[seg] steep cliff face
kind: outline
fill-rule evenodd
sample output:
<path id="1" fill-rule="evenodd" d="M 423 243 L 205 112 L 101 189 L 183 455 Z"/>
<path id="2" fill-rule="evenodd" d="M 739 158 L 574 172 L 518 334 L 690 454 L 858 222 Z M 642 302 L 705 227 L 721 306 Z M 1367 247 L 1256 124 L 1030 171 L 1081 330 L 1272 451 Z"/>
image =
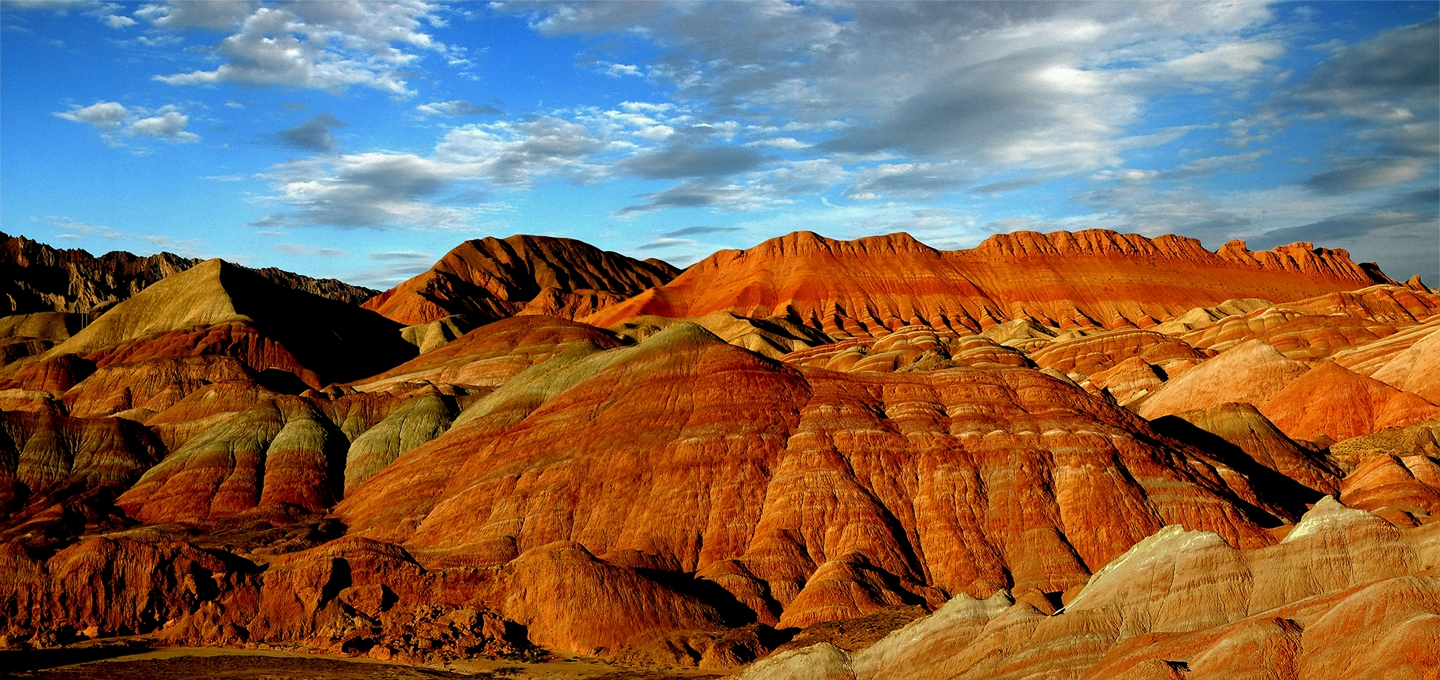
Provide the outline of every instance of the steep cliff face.
<path id="1" fill-rule="evenodd" d="M 57 249 L 24 237 L 0 234 L 0 314 L 26 314 L 38 312 L 66 312 L 95 315 L 117 302 L 130 298 L 157 281 L 200 264 L 202 260 L 185 258 L 166 252 L 143 257 L 122 251 L 114 251 L 98 257 L 80 249 Z M 282 286 L 351 304 L 358 304 L 375 295 L 376 291 L 351 285 L 332 279 L 316 279 L 273 268 L 252 270 L 265 279 Z"/>
<path id="2" fill-rule="evenodd" d="M 722 251 L 694 265 L 670 283 L 590 316 L 588 322 L 606 327 L 643 314 L 691 318 L 722 310 L 753 317 L 790 316 L 837 337 L 882 335 L 909 323 L 972 333 L 1007 320 L 1024 318 L 1052 328 L 1144 326 L 1235 297 L 1289 300 L 1393 281 L 1375 269 L 1354 264 L 1345 251 L 1316 249 L 1304 242 L 1254 254 L 1235 241 L 1212 254 L 1193 239 L 1166 235 L 1156 239 L 1092 230 L 1045 234 L 1021 232 L 993 236 L 971 251 L 937 251 L 902 233 L 840 242 L 803 231 L 776 238 L 744 251 Z"/>
<path id="3" fill-rule="evenodd" d="M 543 314 L 577 319 L 674 278 L 679 271 L 658 260 L 640 261 L 571 239 L 518 235 L 503 240 L 490 237 L 467 241 L 446 254 L 431 269 L 366 302 L 365 306 L 405 325 L 428 323 L 449 316 L 463 313 L 477 324 L 520 314 Z"/>

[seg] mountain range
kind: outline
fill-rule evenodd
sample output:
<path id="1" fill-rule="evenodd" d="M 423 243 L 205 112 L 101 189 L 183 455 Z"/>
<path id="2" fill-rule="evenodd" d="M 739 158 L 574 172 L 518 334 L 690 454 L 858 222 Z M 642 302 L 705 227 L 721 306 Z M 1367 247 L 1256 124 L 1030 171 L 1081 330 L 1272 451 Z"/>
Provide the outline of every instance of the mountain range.
<path id="1" fill-rule="evenodd" d="M 1440 332 L 1440 294 L 1415 277 L 1403 284 L 1342 251 L 1301 243 L 1255 252 L 1236 240 L 1210 252 L 1192 238 L 1095 231 L 997 234 L 971 250 L 939 251 L 901 233 L 841 242 L 804 231 L 713 255 L 683 270 L 562 239 L 526 235 L 465 241 L 424 272 L 383 293 L 215 260 L 59 251 L 18 236 L 3 247 L 9 314 L 0 321 L 0 648 L 46 648 L 126 635 L 159 644 L 296 650 L 420 663 L 481 656 L 529 662 L 576 654 L 652 670 L 693 666 L 753 678 L 1307 678 L 1424 677 L 1440 664 Z"/>

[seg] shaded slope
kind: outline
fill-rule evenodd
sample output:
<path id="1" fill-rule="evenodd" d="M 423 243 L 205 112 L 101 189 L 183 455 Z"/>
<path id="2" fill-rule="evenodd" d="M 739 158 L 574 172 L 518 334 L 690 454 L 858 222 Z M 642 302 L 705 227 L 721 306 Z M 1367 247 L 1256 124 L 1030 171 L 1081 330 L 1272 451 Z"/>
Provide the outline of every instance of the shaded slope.
<path id="1" fill-rule="evenodd" d="M 84 356 L 99 367 L 111 363 L 161 357 L 219 353 L 236 356 L 257 372 L 272 368 L 288 371 L 318 387 L 320 383 L 348 380 L 376 373 L 414 355 L 415 349 L 399 337 L 399 325 L 364 309 L 279 286 L 249 271 L 215 259 L 161 281 L 115 307 L 81 331 L 41 356 L 42 360 L 70 354 Z"/>

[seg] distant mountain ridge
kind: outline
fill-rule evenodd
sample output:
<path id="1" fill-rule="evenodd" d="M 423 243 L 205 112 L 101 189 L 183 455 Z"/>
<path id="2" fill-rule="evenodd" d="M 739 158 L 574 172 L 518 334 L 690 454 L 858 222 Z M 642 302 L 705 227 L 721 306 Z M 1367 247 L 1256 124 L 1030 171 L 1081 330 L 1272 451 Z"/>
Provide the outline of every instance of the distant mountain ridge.
<path id="1" fill-rule="evenodd" d="M 1199 306 L 1246 298 L 1286 301 L 1379 284 L 1396 284 L 1374 264 L 1354 264 L 1346 252 L 1299 243 L 1254 253 L 1238 240 L 1211 253 L 1195 239 L 1172 235 L 1150 238 L 1104 230 L 1075 232 L 1018 232 L 992 236 L 972 250 L 940 251 L 902 233 L 840 241 L 801 231 L 768 240 L 748 250 L 721 250 L 689 268 L 671 282 L 583 319 L 597 326 L 612 326 L 640 316 L 697 317 L 721 311 L 759 318 L 786 316 L 838 338 L 884 335 L 903 325 L 917 325 L 974 333 L 1007 320 L 1025 319 L 1050 328 L 1088 328 L 1148 327 Z"/>
<path id="2" fill-rule="evenodd" d="M 44 312 L 90 313 L 132 297 L 148 286 L 172 274 L 192 268 L 204 260 L 186 258 L 167 251 L 148 256 L 138 256 L 125 251 L 113 251 L 97 257 L 82 249 L 58 249 L 28 238 L 0 233 L 0 316 Z M 270 267 L 251 270 L 262 277 L 282 286 L 351 304 L 359 304 L 379 292 L 333 279 L 317 279 Z"/>

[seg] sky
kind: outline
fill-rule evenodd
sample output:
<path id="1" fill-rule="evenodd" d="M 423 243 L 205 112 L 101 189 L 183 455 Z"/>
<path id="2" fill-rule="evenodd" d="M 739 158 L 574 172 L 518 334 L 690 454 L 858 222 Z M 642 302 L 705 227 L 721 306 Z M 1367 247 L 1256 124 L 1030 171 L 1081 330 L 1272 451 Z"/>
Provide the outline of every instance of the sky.
<path id="1" fill-rule="evenodd" d="M 722 248 L 744 248 L 797 229 L 845 239 L 904 230 L 937 249 L 971 248 L 995 232 L 1104 229 L 1145 234 L 1184 233 L 1212 249 L 1238 237 L 1257 250 L 1297 241 L 1348 250 L 1356 261 L 1377 261 L 1391 277 L 1440 283 L 1440 2 L 785 2 L 360 2 L 347 0 L 108 2 L 101 0 L 0 0 L 0 229 L 61 247 L 217 257 L 384 289 L 422 271 L 464 239 L 525 233 L 578 238 L 605 249 L 686 266 Z"/>

